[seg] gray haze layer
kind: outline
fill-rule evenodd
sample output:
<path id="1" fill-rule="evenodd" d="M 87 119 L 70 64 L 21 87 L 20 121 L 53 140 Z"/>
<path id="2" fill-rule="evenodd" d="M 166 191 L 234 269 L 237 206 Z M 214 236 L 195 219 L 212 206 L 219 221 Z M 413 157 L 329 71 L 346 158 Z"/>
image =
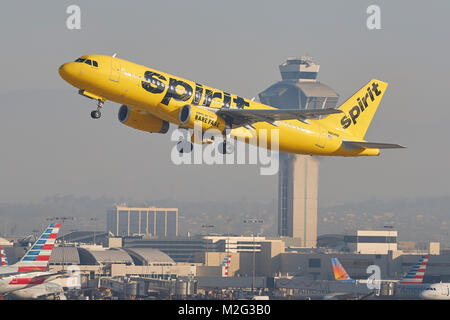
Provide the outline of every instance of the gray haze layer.
<path id="1" fill-rule="evenodd" d="M 169 136 L 143 133 L 121 125 L 117 120 L 118 104 L 107 102 L 101 120 L 90 120 L 89 113 L 95 105 L 61 79 L 56 71 L 60 65 L 88 53 L 110 54 L 209 85 L 250 98 L 280 79 L 278 65 L 288 56 L 311 55 L 321 66 L 319 79 L 340 93 L 340 104 L 370 79 L 377 78 L 390 84 L 366 137 L 369 141 L 398 143 L 408 146 L 406 150 L 386 150 L 376 158 L 324 158 L 320 165 L 320 206 L 329 206 L 375 198 L 385 200 L 423 196 L 448 196 L 450 188 L 448 165 L 449 151 L 448 147 L 450 108 L 446 96 L 449 90 L 450 52 L 448 17 L 450 1 L 376 1 L 381 9 L 381 30 L 368 30 L 366 9 L 373 1 L 119 1 L 76 1 L 81 10 L 81 30 L 68 30 L 66 9 L 73 1 L 19 1 L 3 4 L 0 12 L 1 54 L 0 99 L 1 112 L 0 123 L 0 203 L 25 203 L 39 201 L 54 194 L 133 199 L 140 202 L 160 199 L 187 200 L 194 202 L 244 200 L 271 203 L 277 196 L 277 176 L 260 176 L 257 165 L 176 166 L 169 160 L 173 146 Z"/>

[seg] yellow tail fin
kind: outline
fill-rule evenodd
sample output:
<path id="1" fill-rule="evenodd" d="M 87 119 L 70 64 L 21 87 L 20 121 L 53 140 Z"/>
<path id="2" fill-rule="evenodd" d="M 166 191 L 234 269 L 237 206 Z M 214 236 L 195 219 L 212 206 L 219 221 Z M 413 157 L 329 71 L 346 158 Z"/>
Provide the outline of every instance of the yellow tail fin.
<path id="1" fill-rule="evenodd" d="M 388 84 L 379 80 L 373 79 L 365 85 L 339 107 L 338 109 L 343 111 L 343 113 L 329 116 L 319 121 L 324 125 L 330 128 L 336 129 L 357 139 L 363 139 L 375 113 L 387 88 Z"/>

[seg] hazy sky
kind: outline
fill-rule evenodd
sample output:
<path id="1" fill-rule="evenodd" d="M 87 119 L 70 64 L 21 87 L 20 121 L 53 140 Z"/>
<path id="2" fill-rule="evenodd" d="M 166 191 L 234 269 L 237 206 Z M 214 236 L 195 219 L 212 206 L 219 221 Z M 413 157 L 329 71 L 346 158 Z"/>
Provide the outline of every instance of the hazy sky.
<path id="1" fill-rule="evenodd" d="M 385 150 L 376 158 L 324 158 L 320 165 L 320 206 L 373 198 L 386 199 L 424 195 L 450 195 L 449 155 L 450 111 L 447 95 L 449 91 L 450 51 L 448 17 L 450 1 L 236 1 L 20 1 L 4 3 L 0 12 L 1 55 L 0 64 L 0 151 L 0 202 L 19 202 L 38 201 L 48 195 L 65 194 L 121 197 L 133 197 L 138 201 L 167 198 L 190 199 L 196 201 L 243 198 L 264 202 L 277 197 L 277 176 L 259 176 L 259 169 L 256 165 L 222 166 L 174 166 L 170 159 L 172 144 L 169 136 L 141 133 L 117 122 L 118 104 L 106 102 L 101 120 L 91 120 L 89 114 L 94 105 L 59 77 L 57 70 L 61 64 L 88 53 L 109 54 L 117 53 L 119 57 L 250 98 L 280 79 L 278 66 L 287 57 L 309 54 L 321 67 L 318 79 L 340 93 L 340 104 L 370 79 L 377 78 L 390 84 L 366 137 L 369 141 L 398 143 L 408 146 L 407 150 Z M 76 3 L 81 9 L 81 30 L 66 29 L 66 7 Z M 372 3 L 381 7 L 381 30 L 368 30 L 366 9 Z"/>

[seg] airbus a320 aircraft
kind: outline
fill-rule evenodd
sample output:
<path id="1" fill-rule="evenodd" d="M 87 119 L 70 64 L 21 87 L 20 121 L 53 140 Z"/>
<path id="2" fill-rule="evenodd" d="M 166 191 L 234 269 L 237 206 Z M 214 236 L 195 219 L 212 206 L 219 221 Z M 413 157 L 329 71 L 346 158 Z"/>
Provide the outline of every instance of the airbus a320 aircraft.
<path id="1" fill-rule="evenodd" d="M 193 129 L 195 123 L 200 123 L 202 132 L 213 129 L 225 139 L 219 146 L 219 153 L 231 153 L 227 143 L 232 138 L 236 138 L 271 149 L 276 144 L 279 151 L 289 153 L 328 156 L 377 156 L 381 148 L 403 148 L 396 144 L 365 142 L 364 136 L 387 88 L 387 83 L 374 79 L 370 81 L 338 108 L 300 110 L 296 109 L 278 109 L 191 81 L 187 80 L 112 56 L 98 55 L 85 55 L 72 62 L 63 64 L 59 69 L 59 73 L 64 80 L 79 89 L 79 93 L 97 102 L 97 110 L 92 111 L 91 116 L 95 119 L 100 118 L 102 106 L 107 99 L 122 104 L 118 116 L 120 122 L 135 129 L 156 133 L 167 133 L 170 122 L 182 128 Z M 193 134 L 187 147 L 178 147 L 179 152 L 191 152 L 192 142 L 196 142 Z M 272 141 L 272 129 L 278 129 L 278 141 Z M 198 143 L 211 143 L 211 139 L 207 140 L 202 136 Z"/>
<path id="2" fill-rule="evenodd" d="M 11 291 L 9 292 L 13 297 L 21 299 L 37 299 L 42 297 L 45 298 L 51 298 L 61 300 L 66 300 L 64 293 L 63 287 L 57 283 L 46 281 L 46 282 L 39 284 L 28 286 L 22 289 Z M 8 264 L 6 254 L 3 248 L 0 247 L 1 261 L 1 266 L 7 266 Z"/>

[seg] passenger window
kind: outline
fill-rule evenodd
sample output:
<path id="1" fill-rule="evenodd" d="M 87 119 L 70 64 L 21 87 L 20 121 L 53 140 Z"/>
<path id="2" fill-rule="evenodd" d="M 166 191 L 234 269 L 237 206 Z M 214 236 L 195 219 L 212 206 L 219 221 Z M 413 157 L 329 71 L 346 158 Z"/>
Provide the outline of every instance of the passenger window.
<path id="1" fill-rule="evenodd" d="M 86 64 L 91 65 L 92 65 L 92 63 L 90 59 L 89 59 L 85 61 Z"/>
<path id="2" fill-rule="evenodd" d="M 96 67 L 98 67 L 98 65 L 97 61 L 94 60 L 93 62 L 93 66 Z"/>

